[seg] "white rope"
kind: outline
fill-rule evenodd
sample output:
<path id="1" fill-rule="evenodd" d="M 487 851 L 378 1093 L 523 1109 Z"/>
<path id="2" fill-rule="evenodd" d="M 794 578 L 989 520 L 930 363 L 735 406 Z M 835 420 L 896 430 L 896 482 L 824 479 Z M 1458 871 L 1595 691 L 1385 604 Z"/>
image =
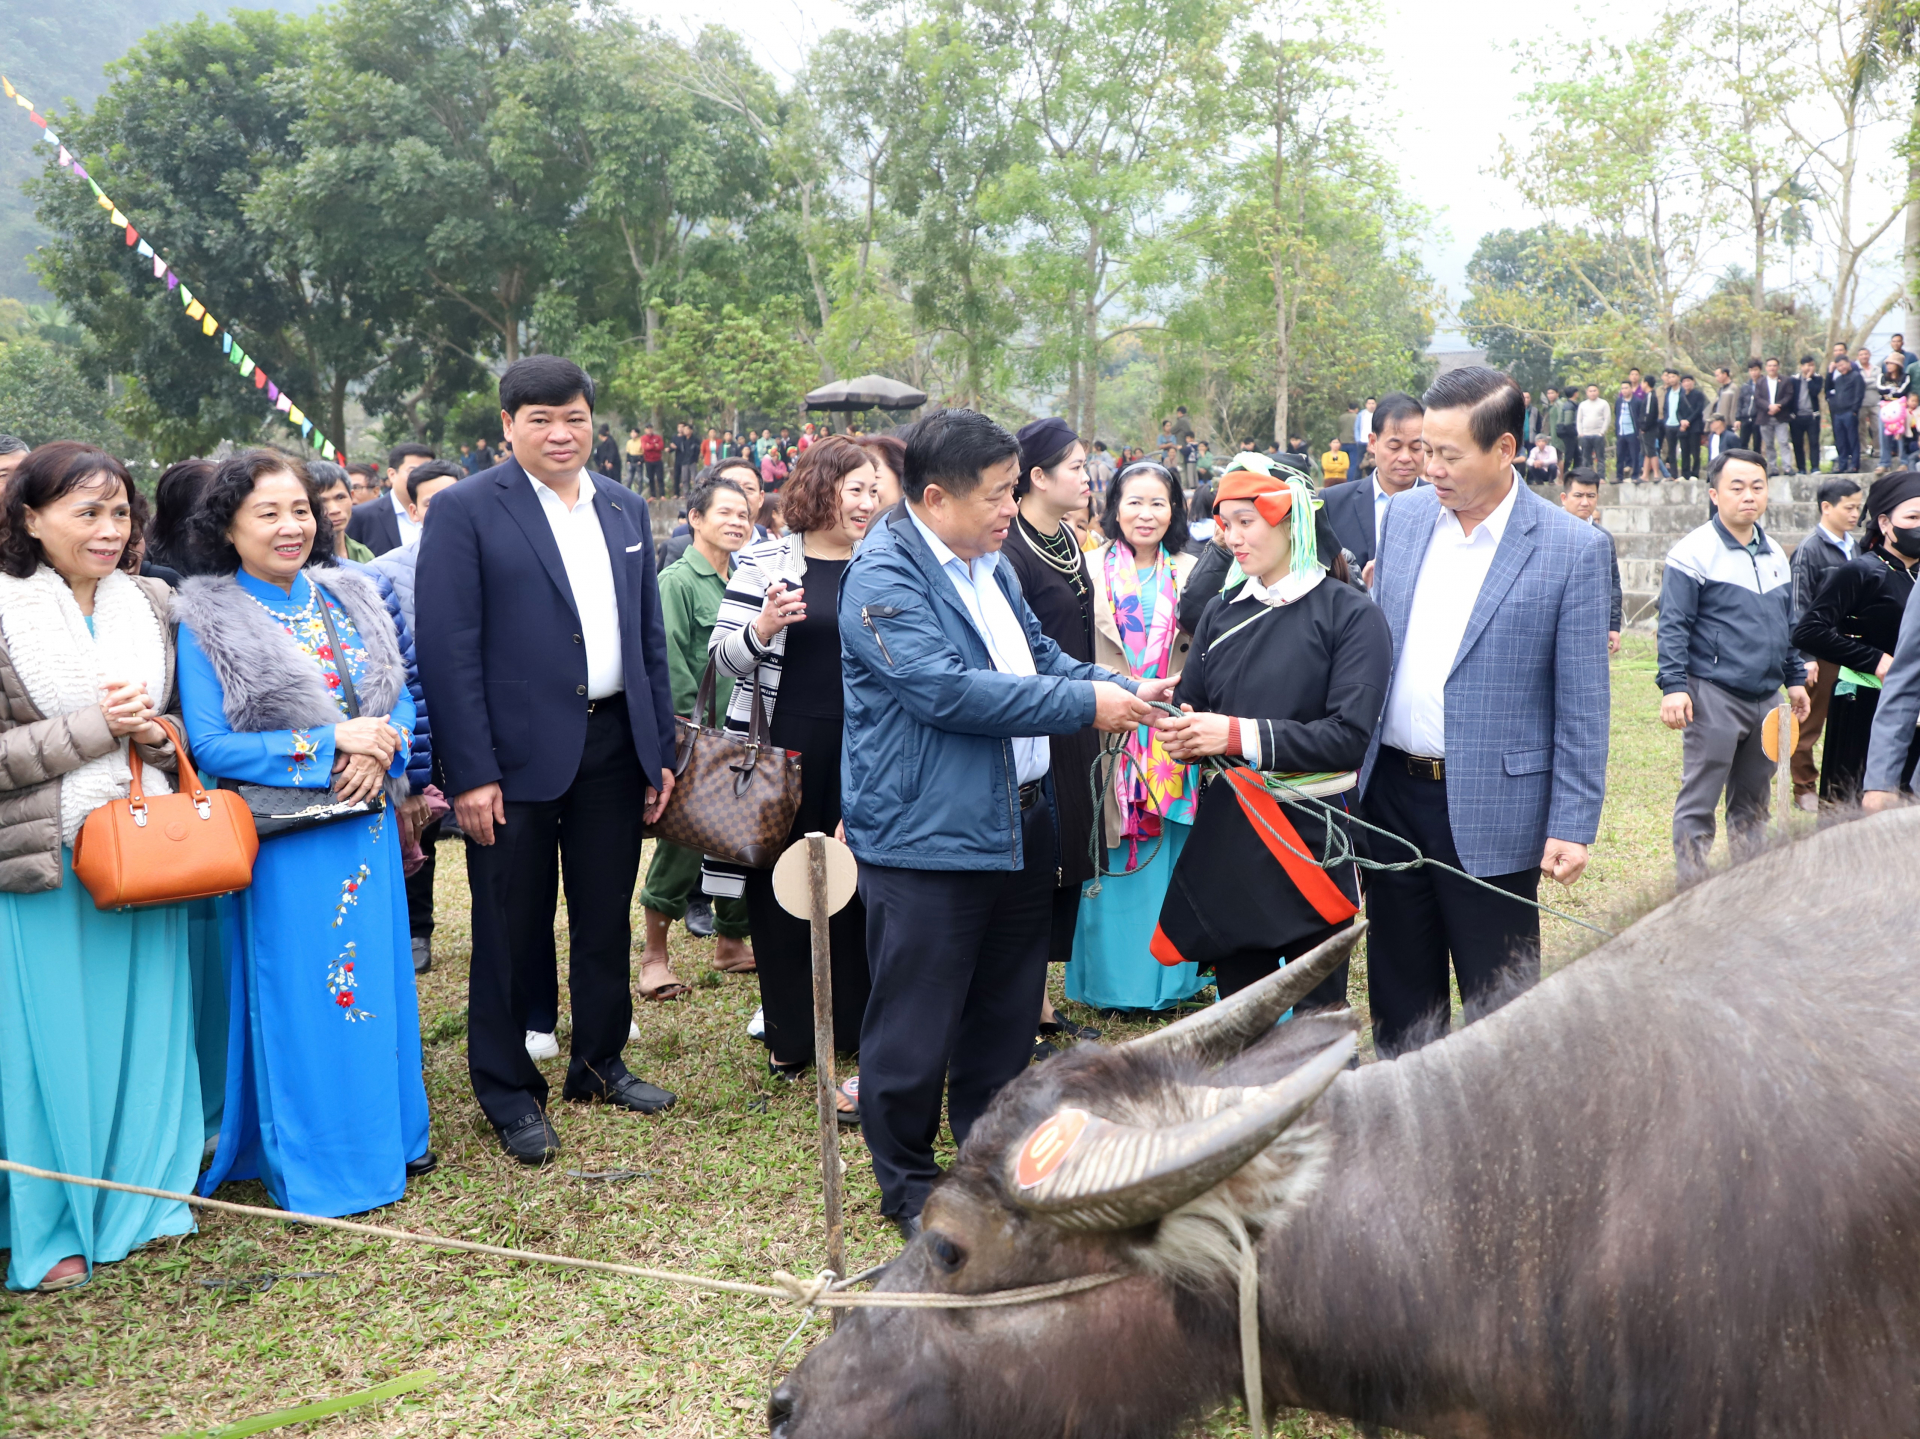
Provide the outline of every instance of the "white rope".
<path id="1" fill-rule="evenodd" d="M 836 1291 L 831 1270 L 805 1280 L 782 1271 L 775 1273 L 770 1286 L 479 1243 L 358 1222 L 215 1200 L 195 1195 L 61 1173 L 0 1159 L 0 1170 L 45 1180 L 169 1200 L 208 1210 L 334 1230 L 455 1251 L 664 1282 L 715 1292 L 738 1294 L 813 1307 L 987 1308 L 1038 1302 L 1104 1286 L 1127 1276 L 1117 1273 L 1085 1275 L 1041 1285 L 976 1294 L 945 1294 L 934 1292 L 854 1293 Z"/>
<path id="2" fill-rule="evenodd" d="M 1259 1276 L 1257 1252 L 1244 1223 L 1238 1215 L 1228 1213 L 1232 1231 L 1240 1252 L 1238 1295 L 1239 1303 L 1239 1326 L 1245 1395 L 1249 1426 L 1253 1439 L 1265 1439 L 1265 1419 L 1259 1331 Z"/>

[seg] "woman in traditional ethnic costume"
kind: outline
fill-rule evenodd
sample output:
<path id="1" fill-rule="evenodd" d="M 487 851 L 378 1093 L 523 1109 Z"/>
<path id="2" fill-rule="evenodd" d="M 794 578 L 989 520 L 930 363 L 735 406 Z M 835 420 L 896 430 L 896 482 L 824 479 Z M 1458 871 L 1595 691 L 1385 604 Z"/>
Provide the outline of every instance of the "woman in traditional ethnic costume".
<path id="1" fill-rule="evenodd" d="M 229 1021 L 223 1122 L 215 1155 L 199 1186 L 204 1195 L 229 1180 L 259 1177 L 280 1207 L 329 1217 L 365 1211 L 400 1199 L 410 1178 L 433 1169 L 398 827 L 415 712 L 392 620 L 371 581 L 332 564 L 330 534 L 298 462 L 263 450 L 224 460 L 197 503 L 191 526 L 199 573 L 179 591 L 179 686 L 191 750 L 207 776 L 312 791 L 317 802 L 387 799 L 385 809 L 263 840 L 248 889 L 221 902 L 227 944 Z"/>
<path id="2" fill-rule="evenodd" d="M 1792 641 L 1805 656 L 1837 668 L 1838 677 L 1829 706 L 1819 791 L 1821 801 L 1845 804 L 1859 801 L 1881 686 L 1890 664 L 1920 560 L 1920 474 L 1910 470 L 1884 475 L 1870 489 L 1866 508 L 1867 542 L 1864 552 L 1828 574 L 1794 631 Z M 1902 786 L 1910 781 L 1920 749 L 1918 730 L 1903 765 Z"/>
<path id="3" fill-rule="evenodd" d="M 1219 533 L 1246 579 L 1210 602 L 1199 623 L 1175 699 L 1183 711 L 1157 731 L 1177 761 L 1225 755 L 1242 761 L 1203 783 L 1194 826 L 1173 875 L 1150 946 L 1160 963 L 1213 969 L 1221 998 L 1234 993 L 1348 925 L 1361 897 L 1351 861 L 1322 869 L 1329 820 L 1320 806 L 1301 803 L 1272 781 L 1281 780 L 1344 811 L 1387 694 L 1392 645 L 1385 617 L 1365 595 L 1330 577 L 1317 540 L 1312 488 L 1259 455 L 1240 455 L 1221 479 L 1214 510 Z M 1303 1001 L 1302 1008 L 1345 1005 L 1344 967 Z"/>
<path id="4" fill-rule="evenodd" d="M 1158 1010 L 1171 1007 L 1203 987 L 1193 964 L 1160 967 L 1141 951 L 1141 936 L 1151 933 L 1194 816 L 1194 771 L 1171 758 L 1153 730 L 1143 724 L 1125 738 L 1122 758 L 1115 760 L 1103 804 L 1104 876 L 1079 899 L 1080 913 L 1065 979 L 1067 998 L 1101 1008 Z M 1195 560 L 1184 552 L 1187 535 L 1182 492 L 1172 473 L 1155 461 L 1142 461 L 1123 470 L 1109 486 L 1100 527 L 1110 538 L 1087 557 L 1093 590 L 1094 662 L 1141 680 L 1178 675 L 1187 660 L 1190 638 L 1179 626 L 1179 597 Z M 1056 784 L 1074 782 L 1073 775 L 1056 775 Z"/>

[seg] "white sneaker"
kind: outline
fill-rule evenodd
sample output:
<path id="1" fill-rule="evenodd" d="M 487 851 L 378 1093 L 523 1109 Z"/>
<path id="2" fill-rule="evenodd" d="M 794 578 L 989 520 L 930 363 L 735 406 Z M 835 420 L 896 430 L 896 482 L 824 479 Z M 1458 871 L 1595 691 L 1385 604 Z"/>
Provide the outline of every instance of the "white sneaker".
<path id="1" fill-rule="evenodd" d="M 639 1040 L 640 1036 L 640 1032 L 636 1021 L 630 1021 L 628 1040 L 629 1043 Z"/>
<path id="2" fill-rule="evenodd" d="M 764 1014 L 763 1009 L 757 1007 L 747 1027 L 747 1034 L 749 1038 L 764 1042 L 765 1030 Z"/>
<path id="3" fill-rule="evenodd" d="M 554 1034 L 528 1030 L 525 1034 L 525 1046 L 531 1058 L 537 1061 L 552 1059 L 558 1057 L 560 1051 Z"/>

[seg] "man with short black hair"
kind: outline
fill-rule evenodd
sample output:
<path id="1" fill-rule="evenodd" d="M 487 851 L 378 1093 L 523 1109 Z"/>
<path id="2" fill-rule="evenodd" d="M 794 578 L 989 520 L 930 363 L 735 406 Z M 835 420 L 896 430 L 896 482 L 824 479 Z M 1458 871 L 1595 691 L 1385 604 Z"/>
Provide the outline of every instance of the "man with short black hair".
<path id="1" fill-rule="evenodd" d="M 683 422 L 677 426 L 677 433 L 672 447 L 674 468 L 672 484 L 675 495 L 686 493 L 695 484 L 695 477 L 699 467 L 700 440 L 691 423 Z"/>
<path id="2" fill-rule="evenodd" d="M 1374 430 L 1369 438 L 1369 455 L 1373 462 L 1372 474 L 1323 493 L 1322 508 L 1337 540 L 1361 575 L 1376 556 L 1380 521 L 1391 498 L 1415 487 L 1425 470 L 1426 456 L 1422 432 L 1424 407 L 1411 395 L 1394 391 L 1381 399 L 1373 413 Z"/>
<path id="3" fill-rule="evenodd" d="M 1747 380 L 1739 390 L 1737 410 L 1737 431 L 1740 448 L 1752 450 L 1759 447 L 1760 425 L 1764 412 L 1762 401 L 1764 365 L 1757 357 L 1747 363 Z"/>
<path id="4" fill-rule="evenodd" d="M 1791 399 L 1787 413 L 1796 473 L 1817 473 L 1820 468 L 1821 453 L 1820 428 L 1821 399 L 1826 388 L 1813 355 L 1804 353 L 1799 364 L 1799 375 L 1792 380 Z"/>
<path id="5" fill-rule="evenodd" d="M 1825 480 L 1818 487 L 1819 523 L 1795 549 L 1791 559 L 1793 594 L 1792 626 L 1797 627 L 1831 572 L 1850 562 L 1858 552 L 1852 531 L 1859 526 L 1865 494 L 1858 482 L 1842 475 Z M 1813 759 L 1813 749 L 1821 733 L 1839 674 L 1839 666 L 1808 661 L 1809 714 L 1794 750 L 1791 767 L 1795 801 L 1804 810 L 1817 811 L 1819 770 Z"/>
<path id="6" fill-rule="evenodd" d="M 1679 475 L 1679 449 L 1684 432 L 1685 422 L 1681 412 L 1682 391 L 1679 372 L 1669 366 L 1662 374 L 1662 388 L 1659 395 L 1659 409 L 1665 468 L 1669 475 Z"/>
<path id="7" fill-rule="evenodd" d="M 514 456 L 491 471 L 437 494 L 416 567 L 417 654 L 434 720 L 435 751 L 468 846 L 472 941 L 467 1060 L 475 1095 L 508 1156 L 528 1165 L 549 1162 L 561 1146 L 546 1113 L 549 1086 L 528 1051 L 529 990 L 555 963 L 556 870 L 564 876 L 570 937 L 572 1051 L 562 1095 L 651 1115 L 673 1104 L 674 1096 L 629 1074 L 621 1056 L 631 1021 L 629 916 L 641 851 L 641 825 L 656 822 L 672 791 L 675 733 L 649 516 L 629 492 L 589 468 L 594 383 L 577 365 L 544 353 L 516 360 L 500 378 L 501 422 Z"/>
<path id="8" fill-rule="evenodd" d="M 418 465 L 436 459 L 435 450 L 423 444 L 403 443 L 390 450 L 387 460 L 387 478 L 391 491 L 354 507 L 347 529 L 349 537 L 363 544 L 378 557 L 418 537 L 420 527 L 409 517 L 401 489 L 406 475 Z"/>
<path id="9" fill-rule="evenodd" d="M 1716 367 L 1714 374 L 1715 393 L 1708 419 L 1719 418 L 1723 423 L 1724 432 L 1732 433 L 1738 422 L 1740 395 L 1739 387 L 1734 384 L 1730 368 L 1723 365 Z"/>
<path id="10" fill-rule="evenodd" d="M 1090 723 L 1106 732 L 1132 732 L 1173 689 L 1175 679 L 1136 681 L 1067 657 L 1043 632 L 1000 551 L 1017 509 L 1018 441 L 988 417 L 954 408 L 918 421 L 907 440 L 901 481 L 906 504 L 880 519 L 849 565 L 839 594 L 847 727 L 843 766 L 844 837 L 859 861 L 859 890 L 867 908 L 872 991 L 861 1032 L 861 1115 L 885 1214 L 910 1238 L 939 1169 L 933 1157 L 944 1091 L 953 1138 L 962 1143 L 998 1089 L 1027 1067 L 1044 991 L 1057 858 L 1051 786 L 1085 778 L 1050 775 L 1049 735 L 1074 733 Z"/>
<path id="11" fill-rule="evenodd" d="M 1578 403 L 1574 391 L 1570 388 L 1563 392 L 1554 387 L 1549 387 L 1546 393 L 1549 404 L 1549 422 L 1554 441 L 1560 452 L 1563 473 L 1581 463 L 1578 442 Z"/>
<path id="12" fill-rule="evenodd" d="M 641 454 L 648 495 L 655 498 L 664 496 L 664 476 L 663 457 L 665 446 L 664 438 L 649 424 L 643 427 L 641 438 Z"/>
<path id="13" fill-rule="evenodd" d="M 1792 407 L 1792 382 L 1780 373 L 1780 361 L 1773 356 L 1764 361 L 1764 377 L 1757 383 L 1756 402 L 1756 419 L 1761 440 L 1761 449 L 1771 472 L 1777 472 L 1785 467 L 1789 441 L 1789 424 Z"/>
<path id="14" fill-rule="evenodd" d="M 4 485 L 11 476 L 25 461 L 31 447 L 23 440 L 11 434 L 0 434 L 0 486 Z"/>
<path id="15" fill-rule="evenodd" d="M 1576 518 L 1594 527 L 1607 538 L 1610 552 L 1611 587 L 1608 630 L 1608 650 L 1610 654 L 1618 653 L 1623 625 L 1623 593 L 1617 556 L 1611 535 L 1597 520 L 1601 478 L 1596 471 L 1582 467 L 1567 471 L 1562 478 L 1562 508 Z"/>
<path id="16" fill-rule="evenodd" d="M 1616 438 L 1616 482 L 1638 483 L 1640 477 L 1642 441 L 1651 441 L 1636 422 L 1640 407 L 1631 381 L 1622 381 L 1613 406 Z"/>
<path id="17" fill-rule="evenodd" d="M 620 447 L 611 434 L 610 425 L 603 421 L 598 428 L 598 438 L 592 453 L 594 467 L 599 473 L 617 481 L 620 479 Z"/>
<path id="18" fill-rule="evenodd" d="M 1579 404 L 1576 417 L 1578 448 L 1577 465 L 1595 470 L 1596 474 L 1605 472 L 1605 440 L 1611 415 L 1611 407 L 1601 395 L 1598 384 L 1589 384 L 1586 388 L 1585 397 Z"/>
<path id="19" fill-rule="evenodd" d="M 1677 448 L 1679 461 L 1678 478 L 1698 479 L 1700 449 L 1704 436 L 1705 396 L 1698 390 L 1694 376 L 1683 373 L 1680 378 L 1681 395 L 1678 410 L 1680 421 Z"/>
<path id="20" fill-rule="evenodd" d="M 1382 520 L 1373 589 L 1393 634 L 1395 662 L 1385 708 L 1361 777 L 1363 817 L 1403 842 L 1372 835 L 1368 846 L 1376 860 L 1393 862 L 1424 854 L 1480 878 L 1502 894 L 1431 868 L 1375 873 L 1369 882 L 1369 993 L 1377 1049 L 1388 1056 L 1423 1042 L 1436 1015 L 1444 1029 L 1451 965 L 1470 1019 L 1501 1001 L 1508 977 L 1538 974 L 1540 928 L 1535 901 L 1541 874 L 1571 884 L 1584 870 L 1604 799 L 1608 737 L 1608 544 L 1602 532 L 1542 500 L 1514 474 L 1525 405 L 1510 377 L 1478 365 L 1441 374 L 1423 396 L 1427 484 L 1393 497 Z"/>
<path id="21" fill-rule="evenodd" d="M 1764 457 L 1750 449 L 1724 451 L 1707 473 L 1713 518 L 1678 541 L 1667 554 L 1660 599 L 1658 680 L 1662 723 L 1683 733 L 1683 769 L 1673 817 L 1673 841 L 1679 882 L 1684 888 L 1705 878 L 1716 826 L 1715 811 L 1724 792 L 1731 856 L 1736 864 L 1759 852 L 1767 819 L 1773 766 L 1761 744 L 1761 725 L 1784 684 L 1796 717 L 1806 720 L 1809 710 L 1804 667 L 1791 641 L 1792 587 L 1788 556 L 1758 523 L 1768 504 L 1768 473 Z"/>
<path id="22" fill-rule="evenodd" d="M 695 701 L 709 662 L 709 640 L 731 573 L 733 556 L 752 539 L 755 531 L 745 490 L 731 478 L 717 478 L 696 486 L 687 503 L 691 542 L 680 557 L 660 571 L 659 578 L 674 713 L 702 721 Z M 648 1000 L 669 1000 L 690 992 L 670 967 L 667 936 L 674 921 L 685 921 L 700 894 L 702 854 L 658 839 L 640 896 L 646 934 L 638 989 Z M 753 965 L 746 900 L 736 896 L 713 898 L 710 911 L 717 938 L 714 965 L 724 971 Z M 718 715 L 726 715 L 734 680 L 716 667 L 715 706 Z"/>
<path id="23" fill-rule="evenodd" d="M 1860 413 L 1866 397 L 1865 380 L 1841 347 L 1829 377 L 1827 400 L 1832 423 L 1836 450 L 1834 474 L 1850 474 L 1860 472 Z"/>

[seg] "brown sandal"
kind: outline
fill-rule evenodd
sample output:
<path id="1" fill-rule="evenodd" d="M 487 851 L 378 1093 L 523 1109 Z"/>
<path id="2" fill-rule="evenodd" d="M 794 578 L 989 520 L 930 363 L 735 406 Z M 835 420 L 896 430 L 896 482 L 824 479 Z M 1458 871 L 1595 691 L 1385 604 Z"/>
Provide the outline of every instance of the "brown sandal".
<path id="1" fill-rule="evenodd" d="M 641 972 L 642 980 L 638 987 L 642 1000 L 650 1002 L 665 1002 L 683 998 L 691 993 L 690 987 L 674 976 L 669 961 L 643 962 Z M 648 969 L 664 970 L 669 977 L 665 983 L 649 986 L 643 980 Z"/>

